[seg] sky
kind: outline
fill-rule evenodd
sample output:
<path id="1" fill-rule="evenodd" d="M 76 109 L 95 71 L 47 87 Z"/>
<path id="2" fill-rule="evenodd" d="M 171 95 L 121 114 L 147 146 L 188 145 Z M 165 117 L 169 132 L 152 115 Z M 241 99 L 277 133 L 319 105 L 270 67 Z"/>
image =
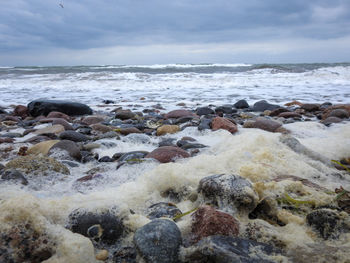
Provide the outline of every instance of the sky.
<path id="1" fill-rule="evenodd" d="M 350 0 L 170 0 L 4 0 L 0 0 L 0 66 L 12 66 L 99 65 L 191 63 L 298 63 L 329 62 L 350 62 Z"/>

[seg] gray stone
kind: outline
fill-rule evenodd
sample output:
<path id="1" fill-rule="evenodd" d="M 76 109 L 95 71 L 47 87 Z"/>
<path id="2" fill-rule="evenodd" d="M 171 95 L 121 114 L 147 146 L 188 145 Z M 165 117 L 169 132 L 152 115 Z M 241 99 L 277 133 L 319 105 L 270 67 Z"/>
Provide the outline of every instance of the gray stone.
<path id="1" fill-rule="evenodd" d="M 19 171 L 15 169 L 8 169 L 10 170 L 5 170 L 2 174 L 1 179 L 6 180 L 16 181 L 20 181 L 22 185 L 28 185 L 28 181 L 27 180 L 20 171 Z"/>
<path id="2" fill-rule="evenodd" d="M 253 105 L 253 109 L 252 110 L 256 112 L 264 112 L 265 110 L 269 110 L 271 111 L 275 109 L 280 108 L 280 107 L 281 106 L 268 103 L 266 100 L 262 100 L 257 102 Z"/>
<path id="3" fill-rule="evenodd" d="M 182 214 L 181 210 L 176 207 L 176 205 L 168 202 L 162 202 L 151 205 L 147 210 L 147 216 L 149 219 L 153 219 L 157 218 L 164 217 L 172 218 L 178 215 Z"/>
<path id="4" fill-rule="evenodd" d="M 233 105 L 235 108 L 240 109 L 249 108 L 249 105 L 246 100 L 240 100 L 238 101 Z"/>
<path id="5" fill-rule="evenodd" d="M 85 135 L 75 131 L 64 131 L 59 134 L 59 138 L 63 140 L 68 140 L 76 142 L 84 142 L 89 140 L 89 138 Z"/>

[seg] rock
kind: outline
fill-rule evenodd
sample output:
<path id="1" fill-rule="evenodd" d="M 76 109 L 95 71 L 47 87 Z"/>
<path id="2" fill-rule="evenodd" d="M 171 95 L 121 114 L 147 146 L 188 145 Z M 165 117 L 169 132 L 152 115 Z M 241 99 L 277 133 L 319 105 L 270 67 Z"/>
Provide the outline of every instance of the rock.
<path id="1" fill-rule="evenodd" d="M 86 105 L 85 104 L 67 101 L 53 100 L 36 100 L 31 102 L 27 105 L 29 112 L 31 116 L 36 117 L 42 115 L 48 115 L 51 111 L 56 111 L 67 114 L 67 115 L 72 116 L 79 115 L 92 114 L 92 109 Z"/>
<path id="2" fill-rule="evenodd" d="M 96 255 L 96 259 L 99 260 L 104 261 L 108 259 L 108 255 L 109 255 L 108 251 L 104 249 L 105 250 L 100 250 Z"/>
<path id="3" fill-rule="evenodd" d="M 234 217 L 229 214 L 219 211 L 212 207 L 208 206 L 201 206 L 196 212 L 192 214 L 192 224 L 191 228 L 192 240 L 195 243 L 204 238 L 210 236 L 214 235 L 237 236 L 239 233 L 239 223 Z"/>
<path id="4" fill-rule="evenodd" d="M 319 104 L 312 104 L 308 103 L 306 104 L 302 104 L 301 107 L 303 109 L 306 111 L 311 112 L 318 111 L 320 106 Z"/>
<path id="5" fill-rule="evenodd" d="M 266 110 L 270 110 L 270 111 L 274 110 L 278 108 L 281 108 L 279 107 L 281 106 L 268 103 L 266 100 L 262 100 L 257 102 L 253 105 L 253 109 L 252 110 L 256 112 L 264 112 Z"/>
<path id="6" fill-rule="evenodd" d="M 123 236 L 125 228 L 121 219 L 110 211 L 106 211 L 98 213 L 94 212 L 88 212 L 82 209 L 77 209 L 70 214 L 68 218 L 68 222 L 66 227 L 75 233 L 78 233 L 87 237 L 97 242 L 100 242 L 111 245 L 114 244 Z"/>
<path id="7" fill-rule="evenodd" d="M 158 146 L 160 147 L 165 146 L 172 146 L 176 147 L 175 140 L 177 139 L 173 138 L 166 138 L 159 142 Z"/>
<path id="8" fill-rule="evenodd" d="M 113 262 L 116 263 L 137 263 L 136 259 L 137 255 L 137 252 L 135 248 L 133 247 L 122 247 L 122 248 L 116 251 L 113 256 Z"/>
<path id="9" fill-rule="evenodd" d="M 180 140 L 179 140 L 176 145 L 181 148 L 185 150 L 192 149 L 204 148 L 208 146 L 202 144 L 196 143 L 192 143 L 188 141 Z"/>
<path id="10" fill-rule="evenodd" d="M 59 118 L 57 118 L 52 121 L 52 125 L 61 125 L 63 126 L 65 130 L 73 130 L 73 129 L 72 125 L 68 123 L 65 119 Z"/>
<path id="11" fill-rule="evenodd" d="M 76 127 L 75 131 L 85 135 L 90 135 L 92 130 L 92 128 L 87 126 L 81 126 L 77 128 Z"/>
<path id="12" fill-rule="evenodd" d="M 294 112 L 283 112 L 279 114 L 278 117 L 289 118 L 299 118 L 303 117 L 299 114 Z"/>
<path id="13" fill-rule="evenodd" d="M 75 131 L 64 131 L 59 134 L 59 138 L 63 140 L 68 140 L 76 142 L 84 142 L 89 140 L 89 138 L 85 135 Z"/>
<path id="14" fill-rule="evenodd" d="M 236 102 L 233 106 L 237 109 L 242 109 L 249 108 L 249 105 L 246 100 L 242 99 L 244 100 L 240 100 Z"/>
<path id="15" fill-rule="evenodd" d="M 181 210 L 176 207 L 176 205 L 168 202 L 162 202 L 151 205 L 147 210 L 147 217 L 152 220 L 153 219 L 157 218 L 164 217 L 172 218 L 178 215 L 182 214 Z"/>
<path id="16" fill-rule="evenodd" d="M 137 133 L 141 133 L 141 131 L 135 127 L 132 127 L 128 128 L 122 128 L 118 129 L 118 132 L 123 135 L 127 135 Z"/>
<path id="17" fill-rule="evenodd" d="M 63 119 L 67 121 L 70 121 L 70 117 L 68 115 L 61 112 L 55 111 L 51 111 L 47 116 L 47 118 L 54 118 Z"/>
<path id="18" fill-rule="evenodd" d="M 341 121 L 343 120 L 337 117 L 327 117 L 326 119 L 322 121 L 323 124 L 327 126 L 331 125 L 331 124 L 343 122 Z"/>
<path id="19" fill-rule="evenodd" d="M 269 257 L 280 252 L 270 245 L 269 245 L 251 240 L 238 237 L 216 235 L 204 238 L 195 245 L 188 248 L 185 257 L 184 262 L 193 263 L 209 262 L 222 263 L 234 263 L 238 262 L 247 263 L 274 263 Z"/>
<path id="20" fill-rule="evenodd" d="M 248 180 L 236 175 L 221 174 L 219 175 L 214 175 L 206 177 L 200 180 L 198 189 L 198 193 L 199 193 L 203 196 L 205 200 L 217 206 L 221 209 L 225 209 L 228 208 L 234 211 L 245 211 L 250 212 L 254 210 L 257 205 L 259 199 L 258 195 L 254 190 L 251 183 Z"/>
<path id="21" fill-rule="evenodd" d="M 11 132 L 9 133 L 1 134 L 0 137 L 15 138 L 22 137 L 22 134 L 20 133 L 15 133 Z"/>
<path id="22" fill-rule="evenodd" d="M 14 139 L 6 137 L 4 138 L 0 138 L 0 144 L 5 143 L 13 143 L 14 141 Z"/>
<path id="23" fill-rule="evenodd" d="M 314 183 L 307 179 L 302 178 L 297 176 L 291 175 L 280 175 L 273 179 L 273 180 L 277 182 L 279 182 L 285 180 L 298 181 L 302 183 L 304 185 L 313 188 L 317 190 L 325 191 L 331 191 L 327 189 L 315 183 Z"/>
<path id="24" fill-rule="evenodd" d="M 40 154 L 47 155 L 49 151 L 55 144 L 59 142 L 59 140 L 48 140 L 36 144 L 28 149 L 26 153 L 28 154 L 32 154 L 36 155 Z"/>
<path id="25" fill-rule="evenodd" d="M 28 181 L 27 180 L 23 175 L 23 174 L 15 169 L 9 169 L 4 171 L 1 176 L 1 179 L 6 180 L 20 181 L 22 185 L 28 185 Z"/>
<path id="26" fill-rule="evenodd" d="M 29 114 L 28 109 L 26 106 L 22 105 L 17 105 L 14 110 L 13 113 L 14 116 L 18 116 L 22 118 L 23 119 L 25 119 L 28 115 Z"/>
<path id="27" fill-rule="evenodd" d="M 62 159 L 62 154 L 59 153 L 62 151 L 67 152 L 69 156 L 76 160 L 80 161 L 82 158 L 79 147 L 78 148 L 77 144 L 72 141 L 68 140 L 61 140 L 52 146 L 48 153 L 51 156 L 55 156 L 57 155 L 61 157 Z"/>
<path id="28" fill-rule="evenodd" d="M 238 129 L 236 125 L 227 119 L 222 117 L 214 117 L 216 118 L 212 119 L 211 126 L 213 131 L 220 130 L 218 129 L 223 129 L 228 131 L 232 133 L 234 133 L 238 131 Z"/>
<path id="29" fill-rule="evenodd" d="M 198 127 L 198 131 L 199 130 L 211 129 L 211 124 L 212 120 L 211 119 L 203 118 L 200 121 L 200 123 Z"/>
<path id="30" fill-rule="evenodd" d="M 161 263 L 168 262 L 166 263 L 178 262 L 178 255 L 180 246 L 182 241 L 181 237 L 181 233 L 179 229 L 175 223 L 169 220 L 165 219 L 156 219 L 140 228 L 135 232 L 134 239 L 134 243 L 140 256 L 147 262 L 152 263 Z"/>
<path id="31" fill-rule="evenodd" d="M 59 162 L 54 159 L 49 157 L 43 156 L 27 155 L 29 156 L 25 156 L 19 157 L 10 161 L 5 165 L 7 169 L 13 168 L 22 171 L 26 174 L 31 173 L 38 175 L 47 175 L 51 172 L 55 172 L 65 174 L 70 174 L 69 169 L 65 166 Z"/>
<path id="32" fill-rule="evenodd" d="M 104 121 L 105 119 L 103 117 L 99 116 L 88 116 L 83 118 L 82 123 L 86 125 L 91 125 L 100 123 Z"/>
<path id="33" fill-rule="evenodd" d="M 120 111 L 116 112 L 115 119 L 117 119 L 126 120 L 131 119 L 135 117 L 135 114 L 129 110 L 118 110 Z"/>
<path id="34" fill-rule="evenodd" d="M 224 105 L 222 106 L 216 107 L 215 109 L 215 113 L 220 114 L 220 113 L 222 114 L 226 113 L 224 114 L 232 114 L 233 112 L 233 110 L 232 105 Z"/>
<path id="35" fill-rule="evenodd" d="M 56 125 L 55 125 L 40 129 L 35 131 L 34 134 L 39 135 L 46 134 L 50 134 L 50 133 L 58 135 L 56 134 L 58 134 L 65 131 L 65 130 L 64 126 L 63 126 L 59 124 L 58 124 Z"/>
<path id="36" fill-rule="evenodd" d="M 330 238 L 337 238 L 341 232 L 349 232 L 349 227 L 346 227 L 337 211 L 329 209 L 319 209 L 309 213 L 306 217 L 307 223 L 323 238 L 326 240 Z"/>
<path id="37" fill-rule="evenodd" d="M 98 123 L 97 124 L 93 124 L 90 126 L 92 129 L 92 130 L 104 133 L 112 131 L 112 128 L 106 125 L 105 125 Z"/>
<path id="38" fill-rule="evenodd" d="M 118 159 L 119 162 L 129 161 L 137 159 L 141 159 L 145 157 L 149 152 L 145 151 L 130 151 L 132 152 L 125 153 L 121 155 Z"/>
<path id="39" fill-rule="evenodd" d="M 301 106 L 302 104 L 302 103 L 298 101 L 295 100 L 291 102 L 285 104 L 285 106 L 289 107 L 290 106 L 296 106 L 294 105 Z"/>
<path id="40" fill-rule="evenodd" d="M 153 158 L 157 160 L 162 163 L 166 163 L 169 162 L 174 161 L 179 158 L 187 158 L 191 156 L 188 153 L 182 149 L 178 147 L 168 146 L 163 146 L 154 150 L 145 156 L 145 158 Z"/>
<path id="41" fill-rule="evenodd" d="M 256 128 L 264 130 L 271 132 L 276 132 L 278 128 L 279 128 L 283 125 L 282 124 L 276 121 L 271 120 L 266 118 L 260 117 L 253 121 L 246 121 L 243 126 L 245 128 Z"/>
<path id="42" fill-rule="evenodd" d="M 328 116 L 331 117 L 336 117 L 341 119 L 345 119 L 349 118 L 349 112 L 347 110 L 343 109 L 335 109 L 331 111 Z"/>
<path id="43" fill-rule="evenodd" d="M 148 144 L 152 142 L 151 141 L 150 137 L 145 134 L 141 134 L 133 133 L 131 134 L 129 134 L 123 138 L 123 141 L 128 141 L 134 143 L 144 144 Z"/>
<path id="44" fill-rule="evenodd" d="M 50 140 L 51 138 L 47 136 L 42 136 L 38 135 L 40 136 L 35 136 L 28 139 L 23 142 L 28 143 L 35 144 L 45 141 Z"/>
<path id="45" fill-rule="evenodd" d="M 200 116 L 204 115 L 208 115 L 216 113 L 210 108 L 208 107 L 200 107 L 196 109 L 196 114 Z"/>
<path id="46" fill-rule="evenodd" d="M 164 115 L 165 118 L 167 119 L 172 118 L 176 118 L 174 119 L 185 117 L 192 116 L 196 116 L 195 114 L 187 110 L 174 110 L 172 111 L 171 111 Z"/>
<path id="47" fill-rule="evenodd" d="M 157 133 L 156 131 L 157 136 L 161 136 L 167 134 L 172 134 L 177 132 L 180 131 L 180 127 L 177 125 L 163 125 L 158 128 L 157 129 Z"/>
<path id="48" fill-rule="evenodd" d="M 285 226 L 286 224 L 279 219 L 278 216 L 277 201 L 273 198 L 267 197 L 262 200 L 261 200 L 257 206 L 249 215 L 249 219 L 256 219 L 258 218 L 266 221 L 272 224 L 281 226 Z"/>
<path id="49" fill-rule="evenodd" d="M 109 157 L 110 156 L 104 156 L 102 157 L 97 161 L 102 162 L 114 162 L 114 159 Z"/>

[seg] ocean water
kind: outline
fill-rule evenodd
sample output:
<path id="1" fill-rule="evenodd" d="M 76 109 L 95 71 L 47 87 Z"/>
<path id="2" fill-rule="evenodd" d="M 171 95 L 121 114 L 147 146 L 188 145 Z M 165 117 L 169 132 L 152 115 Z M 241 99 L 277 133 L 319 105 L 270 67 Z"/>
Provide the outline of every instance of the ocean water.
<path id="1" fill-rule="evenodd" d="M 281 134 L 255 129 L 245 129 L 239 126 L 239 131 L 233 135 L 224 130 L 214 131 L 199 131 L 192 126 L 175 134 L 151 138 L 144 144 L 127 136 L 120 140 L 108 139 L 97 141 L 103 147 L 93 150 L 101 156 L 127 151 L 142 150 L 151 151 L 157 147 L 160 140 L 166 138 L 181 138 L 188 135 L 207 146 L 195 157 L 179 160 L 173 163 L 161 164 L 150 161 L 134 165 L 126 165 L 116 170 L 116 163 L 86 163 L 70 169 L 71 174 L 66 176 L 54 174 L 45 177 L 33 175 L 28 186 L 0 182 L 0 232 L 4 232 L 16 225 L 29 223 L 40 233 L 46 233 L 55 244 L 55 255 L 45 262 L 95 262 L 95 250 L 89 240 L 65 229 L 68 216 L 73 210 L 80 208 L 96 211 L 112 208 L 125 218 L 125 223 L 131 230 L 131 234 L 124 239 L 124 246 L 132 242 L 132 232 L 150 221 L 145 215 L 146 208 L 155 202 L 175 202 L 161 194 L 170 189 L 185 196 L 176 204 L 184 213 L 200 205 L 202 200 L 191 201 L 189 196 L 197 192 L 198 182 L 204 177 L 220 173 L 237 174 L 250 180 L 259 194 L 259 198 L 270 197 L 277 198 L 288 192 L 300 200 L 313 200 L 320 206 L 332 203 L 335 196 L 329 193 L 342 186 L 350 190 L 350 176 L 333 168 L 329 160 L 350 157 L 350 122 L 344 122 L 327 127 L 317 122 L 297 122 L 284 125 L 301 144 L 319 154 L 321 158 L 317 159 L 295 152 L 281 142 Z M 202 64 L 193 65 L 109 66 L 0 68 L 0 105 L 8 108 L 12 104 L 26 104 L 35 98 L 66 99 L 86 103 L 95 109 L 109 110 L 119 105 L 140 110 L 155 104 L 161 104 L 165 112 L 179 107 L 177 103 L 184 102 L 189 109 L 208 104 L 221 105 L 245 99 L 251 104 L 258 100 L 265 99 L 273 103 L 283 104 L 288 101 L 350 103 L 350 64 L 299 64 L 293 65 Z M 339 240 L 325 241 L 313 234 L 305 222 L 305 217 L 296 215 L 286 209 L 278 214 L 288 224 L 283 227 L 274 226 L 262 220 L 249 220 L 245 214 L 235 215 L 241 223 L 240 230 L 243 235 L 247 226 L 253 223 L 261 232 L 259 242 L 282 242 L 288 251 L 297 251 L 301 248 L 310 250 L 314 246 L 326 250 L 329 246 L 344 248 L 338 258 L 339 262 L 346 262 L 350 257 L 350 233 L 343 233 Z M 280 175 L 295 175 L 309 180 L 326 188 L 327 192 L 315 190 L 298 182 L 286 181 L 276 182 L 272 179 Z M 102 178 L 77 187 L 76 180 L 84 175 L 89 169 L 100 167 Z M 186 216 L 176 223 L 185 237 L 191 229 L 191 216 Z M 101 108 L 104 99 L 115 100 L 114 104 Z M 14 143 L 15 150 L 22 146 L 23 138 L 19 138 Z M 9 145 L 0 145 L 0 151 L 4 150 Z M 24 132 L 21 127 L 11 132 Z M 285 257 L 275 262 L 288 262 Z M 0 160 L 4 165 L 8 160 Z M 130 209 L 136 213 L 130 215 Z M 38 128 L 49 124 L 41 124 Z"/>

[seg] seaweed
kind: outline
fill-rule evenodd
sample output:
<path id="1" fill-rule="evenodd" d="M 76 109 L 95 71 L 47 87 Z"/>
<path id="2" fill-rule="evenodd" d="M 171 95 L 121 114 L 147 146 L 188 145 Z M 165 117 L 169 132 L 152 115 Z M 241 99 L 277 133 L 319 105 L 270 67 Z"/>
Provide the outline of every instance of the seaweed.
<path id="1" fill-rule="evenodd" d="M 331 160 L 331 162 L 332 162 L 339 165 L 345 169 L 346 171 L 350 173 L 350 168 L 348 168 L 348 167 L 344 165 L 340 162 L 336 160 Z"/>
<path id="2" fill-rule="evenodd" d="M 171 218 L 175 221 L 183 217 L 184 216 L 185 216 L 197 210 L 199 207 L 197 207 L 193 209 L 184 213 L 177 215 L 175 217 Z"/>
<path id="3" fill-rule="evenodd" d="M 292 205 L 296 207 L 297 208 L 299 208 L 300 205 L 305 205 L 314 207 L 315 205 L 315 201 L 313 200 L 299 200 L 295 199 L 288 195 L 288 193 L 284 193 L 284 196 L 276 200 L 279 201 L 281 203 Z"/>

